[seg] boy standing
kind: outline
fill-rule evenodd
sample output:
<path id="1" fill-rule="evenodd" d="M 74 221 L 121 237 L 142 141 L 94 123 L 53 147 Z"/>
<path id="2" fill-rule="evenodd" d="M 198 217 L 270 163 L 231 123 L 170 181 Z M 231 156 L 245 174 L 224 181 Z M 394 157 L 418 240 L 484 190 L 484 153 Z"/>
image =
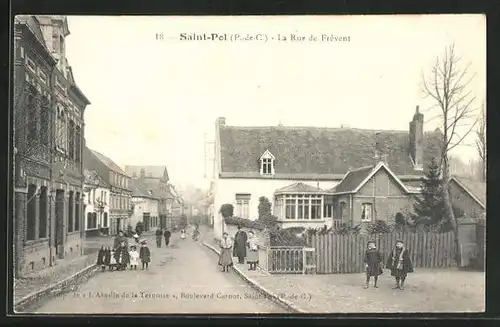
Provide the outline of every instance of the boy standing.
<path id="1" fill-rule="evenodd" d="M 148 263 L 149 265 L 151 255 L 150 254 L 150 250 L 148 246 L 147 245 L 146 241 L 142 241 L 144 242 L 141 242 L 141 246 L 139 256 L 141 260 L 142 264 L 142 270 L 146 269 L 147 271 L 148 267 Z"/>
<path id="2" fill-rule="evenodd" d="M 370 277 L 374 277 L 374 288 L 378 288 L 377 281 L 378 283 L 378 276 L 383 273 L 381 266 L 382 256 L 380 252 L 376 247 L 375 241 L 369 241 L 367 244 L 367 249 L 365 253 L 365 257 L 364 259 L 366 271 L 366 283 L 364 288 L 367 289 L 369 286 Z"/>

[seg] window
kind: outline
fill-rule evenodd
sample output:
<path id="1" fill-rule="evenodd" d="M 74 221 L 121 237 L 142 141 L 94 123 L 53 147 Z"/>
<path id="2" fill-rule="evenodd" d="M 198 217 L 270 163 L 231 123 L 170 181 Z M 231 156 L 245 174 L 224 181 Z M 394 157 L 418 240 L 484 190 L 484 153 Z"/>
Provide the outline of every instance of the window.
<path id="1" fill-rule="evenodd" d="M 46 238 L 47 236 L 47 224 L 48 220 L 47 219 L 48 214 L 47 210 L 48 208 L 47 203 L 48 205 L 47 196 L 48 196 L 47 191 L 47 187 L 41 187 L 40 191 L 39 210 L 39 238 Z"/>
<path id="2" fill-rule="evenodd" d="M 316 219 L 322 219 L 322 212 L 323 200 L 321 195 L 311 194 L 293 194 L 291 195 L 284 195 L 285 199 L 285 219 L 297 219 L 301 220 Z M 284 196 L 282 195 L 277 197 L 279 202 L 279 198 Z"/>
<path id="3" fill-rule="evenodd" d="M 65 152 L 67 150 L 68 142 L 68 129 L 66 126 L 67 123 L 64 109 L 60 106 L 59 105 L 57 114 L 56 131 L 56 136 L 55 134 L 56 142 L 57 146 L 63 151 Z"/>
<path id="4" fill-rule="evenodd" d="M 103 217 L 103 227 L 109 227 L 108 224 L 108 213 L 106 212 L 104 212 Z"/>
<path id="5" fill-rule="evenodd" d="M 75 158 L 75 136 L 74 138 L 75 127 L 74 122 L 71 120 L 70 119 L 68 126 L 68 146 L 69 158 L 74 160 Z"/>
<path id="6" fill-rule="evenodd" d="M 35 240 L 36 236 L 36 194 L 37 186 L 32 184 L 28 186 L 27 203 L 27 217 L 26 240 Z"/>
<path id="7" fill-rule="evenodd" d="M 372 221 L 372 213 L 373 215 L 372 207 L 372 203 L 363 203 L 362 206 L 361 217 L 361 221 L 365 222 L 369 222 Z"/>
<path id="8" fill-rule="evenodd" d="M 334 205 L 332 204 L 325 204 L 324 207 L 324 217 L 327 218 L 333 218 L 334 216 L 333 211 L 334 213 Z"/>
<path id="9" fill-rule="evenodd" d="M 74 218 L 73 214 L 74 206 L 73 208 L 74 200 L 74 195 L 73 191 L 71 191 L 69 192 L 68 211 L 68 222 L 67 229 L 68 233 L 71 232 L 73 232 L 74 225 Z"/>
<path id="10" fill-rule="evenodd" d="M 87 229 L 91 229 L 92 227 L 92 214 L 90 211 L 87 215 Z"/>
<path id="11" fill-rule="evenodd" d="M 77 162 L 81 162 L 81 153 L 82 149 L 81 145 L 82 141 L 81 139 L 82 135 L 81 134 L 81 130 L 80 126 L 76 126 L 75 141 L 75 161 Z"/>
<path id="12" fill-rule="evenodd" d="M 288 219 L 295 219 L 296 217 L 296 198 L 291 196 L 287 196 L 286 199 L 286 207 L 285 218 Z"/>
<path id="13" fill-rule="evenodd" d="M 320 198 L 314 198 L 312 199 L 311 200 L 311 219 L 320 219 L 322 218 L 321 211 L 322 206 L 322 202 Z"/>
<path id="14" fill-rule="evenodd" d="M 77 231 L 81 230 L 80 229 L 80 193 L 77 192 L 76 194 L 75 205 L 75 226 L 74 230 Z"/>
<path id="15" fill-rule="evenodd" d="M 274 157 L 269 151 L 270 150 L 266 150 L 260 159 L 261 165 L 260 169 L 260 173 L 263 175 L 273 175 L 274 173 L 274 162 L 275 158 Z"/>
<path id="16" fill-rule="evenodd" d="M 245 218 L 249 219 L 249 204 L 251 195 L 249 194 L 236 194 L 236 208 L 235 213 L 237 217 Z"/>
<path id="17" fill-rule="evenodd" d="M 47 96 L 43 96 L 42 100 L 41 115 L 41 123 L 40 121 L 41 129 L 41 142 L 45 145 L 49 145 L 50 138 L 50 134 L 51 126 L 52 126 L 50 117 L 51 113 L 50 102 Z"/>
<path id="18" fill-rule="evenodd" d="M 28 141 L 37 139 L 38 111 L 38 107 L 36 101 L 36 95 L 37 91 L 34 87 L 30 86 L 28 90 L 28 93 L 26 101 L 27 119 L 28 137 Z"/>

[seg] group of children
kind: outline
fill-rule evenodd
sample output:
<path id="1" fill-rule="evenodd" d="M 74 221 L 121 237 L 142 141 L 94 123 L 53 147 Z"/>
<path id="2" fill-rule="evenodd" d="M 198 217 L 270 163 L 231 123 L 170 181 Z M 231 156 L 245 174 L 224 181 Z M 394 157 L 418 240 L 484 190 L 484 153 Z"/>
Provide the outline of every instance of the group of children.
<path id="1" fill-rule="evenodd" d="M 97 265 L 101 267 L 102 271 L 105 271 L 107 267 L 109 271 L 122 271 L 127 269 L 129 265 L 131 270 L 136 270 L 140 260 L 141 261 L 143 270 L 148 268 L 149 263 L 151 260 L 150 250 L 145 241 L 141 242 L 140 250 L 138 252 L 135 245 L 127 246 L 126 242 L 122 241 L 116 248 L 102 246 L 98 253 L 97 261 Z"/>

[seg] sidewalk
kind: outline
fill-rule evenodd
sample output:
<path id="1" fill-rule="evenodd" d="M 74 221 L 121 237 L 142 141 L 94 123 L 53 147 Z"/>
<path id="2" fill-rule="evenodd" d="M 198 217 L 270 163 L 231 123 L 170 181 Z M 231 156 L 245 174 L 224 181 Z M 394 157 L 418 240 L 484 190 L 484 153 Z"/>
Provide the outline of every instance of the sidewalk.
<path id="1" fill-rule="evenodd" d="M 367 289 L 363 289 L 365 278 L 364 274 L 297 275 L 272 275 L 259 271 L 249 271 L 246 265 L 235 264 L 235 268 L 247 279 L 256 284 L 267 292 L 286 300 L 296 311 L 311 313 L 360 313 L 429 312 L 480 312 L 485 310 L 485 272 L 460 271 L 455 269 L 416 269 L 415 273 L 409 274 L 405 290 L 392 290 L 394 281 L 387 270 L 380 276 L 378 289 L 371 287 Z M 210 230 L 204 230 L 206 244 L 218 249 Z"/>

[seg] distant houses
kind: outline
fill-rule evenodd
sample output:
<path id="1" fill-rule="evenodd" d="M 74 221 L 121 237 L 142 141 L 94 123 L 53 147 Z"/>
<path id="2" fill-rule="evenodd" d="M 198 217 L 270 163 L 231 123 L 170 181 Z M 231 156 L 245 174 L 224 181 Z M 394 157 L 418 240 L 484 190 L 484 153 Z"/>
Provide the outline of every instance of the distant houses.
<path id="1" fill-rule="evenodd" d="M 439 157 L 440 131 L 424 132 L 423 128 L 424 118 L 417 108 L 407 131 L 368 130 L 347 128 L 325 128 L 280 126 L 258 127 L 228 126 L 224 118 L 218 118 L 215 127 L 216 175 L 214 183 L 214 230 L 217 238 L 226 227 L 219 212 L 222 204 L 229 203 L 234 205 L 234 216 L 257 220 L 258 198 L 264 195 L 271 200 L 274 214 L 283 227 L 299 226 L 308 227 L 332 226 L 340 222 L 350 224 L 389 219 L 411 205 L 413 196 L 419 192 L 420 181 L 424 174 L 424 165 L 434 157 Z"/>
<path id="2" fill-rule="evenodd" d="M 109 201 L 109 228 L 108 233 L 111 235 L 115 235 L 121 230 L 125 231 L 128 225 L 128 220 L 131 214 L 131 199 L 132 191 L 129 186 L 130 177 L 113 161 L 104 155 L 85 146 L 84 151 L 84 166 L 89 170 L 95 171 L 104 182 L 109 185 L 110 192 Z"/>
<path id="3" fill-rule="evenodd" d="M 486 183 L 477 181 L 467 178 L 456 176 L 452 176 L 449 183 L 450 191 L 453 205 L 463 211 L 464 215 L 468 217 L 479 218 L 485 217 L 486 209 Z"/>
<path id="4" fill-rule="evenodd" d="M 96 171 L 90 170 L 85 170 L 84 196 L 85 214 L 84 213 L 85 221 L 85 232 L 86 236 L 109 235 L 110 223 L 110 198 L 111 190 L 110 186 Z"/>
<path id="5" fill-rule="evenodd" d="M 143 230 L 147 231 L 161 227 L 159 215 L 159 201 L 158 194 L 155 194 L 155 190 L 148 188 L 146 184 L 142 181 L 137 179 L 131 179 L 130 186 L 132 190 L 132 212 L 129 223 L 134 230 L 139 222 L 143 222 Z"/>

